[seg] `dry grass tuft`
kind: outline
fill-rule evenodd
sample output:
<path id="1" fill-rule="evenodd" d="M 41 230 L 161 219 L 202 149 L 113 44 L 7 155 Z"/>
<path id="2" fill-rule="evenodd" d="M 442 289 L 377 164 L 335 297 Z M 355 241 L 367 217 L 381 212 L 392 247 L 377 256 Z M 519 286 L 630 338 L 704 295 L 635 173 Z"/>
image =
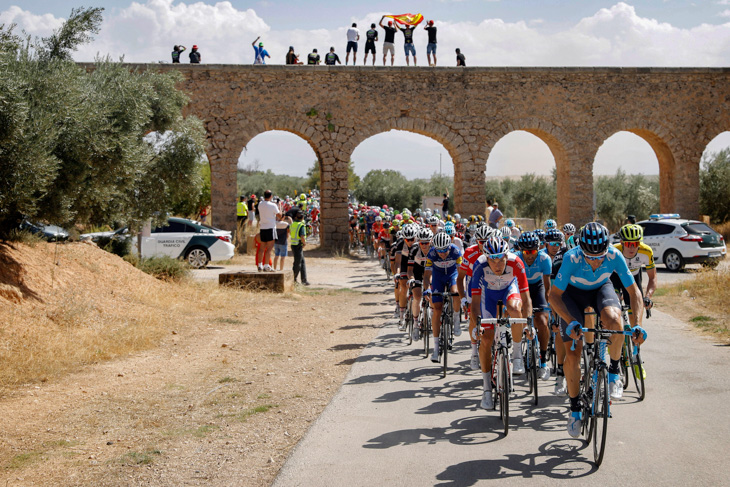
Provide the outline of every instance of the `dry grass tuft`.
<path id="1" fill-rule="evenodd" d="M 723 236 L 726 244 L 730 241 L 730 221 L 729 221 L 722 224 L 712 225 L 711 224 L 712 228 Z"/>

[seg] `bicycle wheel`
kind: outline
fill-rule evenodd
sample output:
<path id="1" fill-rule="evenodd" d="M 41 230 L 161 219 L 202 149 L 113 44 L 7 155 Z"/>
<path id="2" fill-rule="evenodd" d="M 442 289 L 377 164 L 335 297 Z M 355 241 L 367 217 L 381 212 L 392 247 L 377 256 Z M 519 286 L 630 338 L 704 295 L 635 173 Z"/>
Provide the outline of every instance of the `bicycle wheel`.
<path id="1" fill-rule="evenodd" d="M 442 314 L 442 326 L 440 332 L 440 337 L 441 349 L 443 357 L 443 361 L 442 366 L 443 370 L 442 374 L 445 379 L 447 374 L 448 364 L 449 338 L 450 329 L 451 325 L 451 317 L 445 314 Z M 444 306 L 444 310 L 448 310 L 446 306 Z"/>
<path id="2" fill-rule="evenodd" d="M 587 352 L 588 345 L 584 345 L 582 353 L 583 359 L 583 364 L 581 370 L 582 375 L 580 387 L 580 393 L 584 403 L 584 412 L 582 418 L 582 431 L 587 445 L 591 444 L 593 433 L 594 422 L 592 418 L 593 414 L 593 392 L 592 377 L 593 365 Z"/>
<path id="3" fill-rule="evenodd" d="M 428 358 L 429 352 L 429 342 L 431 333 L 430 318 L 430 308 L 424 307 L 421 312 L 422 316 L 422 328 L 424 349 L 425 357 Z"/>
<path id="4" fill-rule="evenodd" d="M 412 337 L 413 335 L 414 320 L 410 305 L 412 300 L 409 300 L 405 318 L 406 324 L 406 331 L 408 335 L 407 340 L 407 345 L 411 345 L 413 341 Z"/>
<path id="5" fill-rule="evenodd" d="M 525 368 L 525 379 L 527 383 L 528 389 L 528 395 L 532 394 L 533 386 L 532 376 L 530 372 L 531 360 L 530 341 L 523 335 L 523 339 L 520 343 L 520 346 L 522 354 L 523 360 L 523 364 Z"/>
<path id="6" fill-rule="evenodd" d="M 550 364 L 551 368 L 551 372 L 554 376 L 557 374 L 557 355 L 555 345 L 556 336 L 555 338 L 555 332 L 550 332 L 550 338 L 548 346 L 548 360 Z"/>
<path id="7" fill-rule="evenodd" d="M 630 356 L 628 350 L 631 346 L 629 337 L 624 337 L 624 342 L 622 348 L 622 354 L 620 360 L 620 374 L 624 385 L 626 386 L 629 384 L 630 372 L 629 370 L 631 366 L 630 360 Z"/>
<path id="8" fill-rule="evenodd" d="M 602 367 L 598 371 L 597 380 L 595 385 L 596 389 L 594 397 L 593 407 L 594 411 L 592 418 L 593 426 L 593 442 L 594 460 L 597 468 L 601 465 L 604 456 L 609 414 L 609 401 L 608 382 L 606 369 Z"/>
<path id="9" fill-rule="evenodd" d="M 506 352 L 501 354 L 501 373 L 502 389 L 500 392 L 500 401 L 501 415 L 504 428 L 504 433 L 506 437 L 509 430 L 509 397 L 510 389 L 508 360 Z"/>
<path id="10" fill-rule="evenodd" d="M 532 385 L 531 387 L 531 391 L 534 397 L 534 405 L 537 406 L 538 404 L 538 380 L 539 358 L 539 354 L 537 350 L 537 346 L 536 339 L 529 340 L 530 346 L 529 345 L 530 354 L 530 369 L 528 372 L 531 378 Z"/>
<path id="11" fill-rule="evenodd" d="M 633 352 L 633 344 L 628 347 L 629 348 L 630 366 L 632 374 L 639 396 L 639 401 L 643 401 L 645 397 L 645 383 L 643 365 L 640 355 L 640 349 L 637 348 L 636 353 Z"/>

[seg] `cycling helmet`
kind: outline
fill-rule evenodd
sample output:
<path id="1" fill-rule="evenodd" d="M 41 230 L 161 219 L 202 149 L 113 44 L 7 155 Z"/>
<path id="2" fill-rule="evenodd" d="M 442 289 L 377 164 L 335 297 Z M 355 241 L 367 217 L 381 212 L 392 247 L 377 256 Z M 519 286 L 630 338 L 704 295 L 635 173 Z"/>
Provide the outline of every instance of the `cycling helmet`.
<path id="1" fill-rule="evenodd" d="M 475 235 L 476 240 L 486 240 L 490 238 L 491 237 L 493 233 L 493 229 L 489 226 L 483 225 L 476 228 Z"/>
<path id="2" fill-rule="evenodd" d="M 428 241 L 430 242 L 433 237 L 433 234 L 431 230 L 427 228 L 420 228 L 418 232 L 418 237 L 417 237 L 420 242 Z"/>
<path id="3" fill-rule="evenodd" d="M 567 234 L 567 233 L 574 234 L 576 230 L 574 225 L 571 223 L 566 223 L 563 227 L 563 232 Z"/>
<path id="4" fill-rule="evenodd" d="M 643 237 L 643 229 L 641 226 L 634 224 L 629 224 L 622 226 L 619 232 L 621 241 L 628 242 L 640 242 Z"/>
<path id="5" fill-rule="evenodd" d="M 455 228 L 453 223 L 451 222 L 447 222 L 444 227 L 444 233 L 445 233 L 450 236 L 452 236 L 455 232 Z"/>
<path id="6" fill-rule="evenodd" d="M 388 210 L 388 208 L 389 208 L 387 204 L 384 204 L 383 206 L 383 210 Z"/>
<path id="7" fill-rule="evenodd" d="M 546 241 L 545 240 L 545 234 L 544 230 L 540 229 L 536 229 L 534 232 L 540 240 L 542 242 Z"/>
<path id="8" fill-rule="evenodd" d="M 389 229 L 391 225 L 390 224 L 388 221 L 385 221 L 383 224 L 383 228 L 385 229 Z"/>
<path id="9" fill-rule="evenodd" d="M 457 233 L 464 233 L 466 229 L 465 225 L 462 223 L 457 223 L 455 227 Z"/>
<path id="10" fill-rule="evenodd" d="M 438 225 L 439 223 L 439 218 L 435 216 L 433 216 L 428 219 L 428 224 L 431 225 Z"/>
<path id="11" fill-rule="evenodd" d="M 500 229 L 501 235 L 503 239 L 507 240 L 510 238 L 511 238 L 512 233 L 510 228 L 506 226 L 505 226 Z"/>
<path id="12" fill-rule="evenodd" d="M 545 236 L 545 241 L 548 242 L 562 242 L 563 240 L 563 235 L 557 228 L 553 228 L 546 231 Z"/>
<path id="13" fill-rule="evenodd" d="M 376 222 L 380 222 L 382 221 L 382 217 L 380 216 L 376 216 L 375 219 Z"/>
<path id="14" fill-rule="evenodd" d="M 584 226 L 580 234 L 579 243 L 580 248 L 585 252 L 592 254 L 600 254 L 606 252 L 609 245 L 609 236 L 608 231 L 602 224 L 595 222 L 590 222 Z"/>
<path id="15" fill-rule="evenodd" d="M 555 220 L 551 219 L 549 219 L 544 222 L 544 228 L 546 231 L 550 229 L 555 229 L 557 228 L 557 224 Z"/>
<path id="16" fill-rule="evenodd" d="M 453 216 L 454 220 L 457 222 L 459 222 L 461 219 L 461 215 L 457 213 L 456 212 Z"/>
<path id="17" fill-rule="evenodd" d="M 400 229 L 396 234 L 396 238 L 399 239 L 403 238 L 403 233 Z"/>
<path id="18" fill-rule="evenodd" d="M 447 234 L 444 231 L 435 235 L 432 240 L 432 244 L 434 248 L 438 251 L 443 251 L 449 248 L 451 244 L 451 237 Z"/>
<path id="19" fill-rule="evenodd" d="M 540 240 L 534 232 L 525 232 L 517 239 L 517 243 L 520 245 L 520 249 L 525 250 L 535 250 L 540 247 Z"/>
<path id="20" fill-rule="evenodd" d="M 484 221 L 484 217 L 482 215 L 478 215 L 477 218 L 477 219 L 479 222 L 483 222 Z"/>
<path id="21" fill-rule="evenodd" d="M 499 236 L 491 236 L 483 246 L 483 253 L 487 255 L 494 255 L 504 253 L 509 251 L 509 244 L 504 240 L 497 237 Z"/>
<path id="22" fill-rule="evenodd" d="M 416 229 L 415 225 L 410 224 L 406 225 L 402 228 L 402 230 L 404 239 L 414 239 L 416 235 Z"/>
<path id="23" fill-rule="evenodd" d="M 514 221 L 511 219 L 507 219 L 505 223 L 506 226 L 510 228 L 514 227 L 515 225 Z"/>
<path id="24" fill-rule="evenodd" d="M 395 216 L 395 220 L 398 220 L 399 221 L 403 219 L 402 215 L 399 214 Z"/>
<path id="25" fill-rule="evenodd" d="M 474 215 L 470 215 L 469 220 L 470 223 L 476 223 L 477 221 L 477 217 Z"/>

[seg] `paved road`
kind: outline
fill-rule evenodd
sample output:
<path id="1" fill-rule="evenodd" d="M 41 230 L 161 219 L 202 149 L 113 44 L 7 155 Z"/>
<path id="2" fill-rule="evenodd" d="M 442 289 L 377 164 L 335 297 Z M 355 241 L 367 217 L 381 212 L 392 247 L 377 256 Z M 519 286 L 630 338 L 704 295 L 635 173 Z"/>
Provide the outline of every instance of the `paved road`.
<path id="1" fill-rule="evenodd" d="M 481 376 L 468 370 L 468 345 L 465 339 L 456 344 L 455 367 L 446 379 L 441 378 L 436 367 L 420 353 L 420 345 L 405 346 L 394 322 L 386 323 L 376 340 L 364 349 L 337 395 L 295 450 L 273 485 L 278 486 L 358 486 L 403 485 L 474 486 L 500 479 L 504 485 L 550 485 L 572 479 L 588 485 L 727 485 L 727 455 L 730 445 L 730 380 L 728 372 L 728 348 L 694 335 L 688 326 L 657 310 L 646 326 L 651 336 L 642 350 L 648 371 L 646 400 L 638 403 L 634 389 L 629 388 L 623 400 L 615 401 L 609 427 L 606 458 L 598 471 L 592 465 L 592 450 L 579 440 L 569 438 L 565 430 L 566 400 L 551 395 L 553 380 L 541 384 L 539 408 L 529 405 L 521 378 L 512 401 L 511 430 L 506 438 L 501 433 L 497 412 L 479 409 Z M 382 307 L 363 308 L 363 315 L 383 313 Z M 376 300 L 382 303 L 385 293 Z"/>

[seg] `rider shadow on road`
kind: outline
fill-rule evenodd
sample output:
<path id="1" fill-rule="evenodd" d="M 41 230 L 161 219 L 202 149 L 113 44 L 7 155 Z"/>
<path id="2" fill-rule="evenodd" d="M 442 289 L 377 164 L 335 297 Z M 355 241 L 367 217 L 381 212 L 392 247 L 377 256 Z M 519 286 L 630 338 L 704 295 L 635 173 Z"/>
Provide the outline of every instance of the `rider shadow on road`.
<path id="1" fill-rule="evenodd" d="M 418 428 L 389 432 L 369 440 L 363 447 L 371 449 L 386 449 L 395 447 L 412 445 L 421 443 L 432 444 L 443 442 L 459 445 L 482 445 L 496 441 L 501 437 L 497 431 L 485 431 L 484 417 L 471 417 L 454 420 L 448 427 Z"/>
<path id="2" fill-rule="evenodd" d="M 562 439 L 548 442 L 542 445 L 538 452 L 524 455 L 508 454 L 501 458 L 485 460 L 478 460 L 468 461 L 449 466 L 435 478 L 441 482 L 433 484 L 440 487 L 462 487 L 475 485 L 481 481 L 492 480 L 506 480 L 508 486 L 511 479 L 535 479 L 539 481 L 540 476 L 552 479 L 576 479 L 588 476 L 597 470 L 592 463 L 581 455 L 581 450 L 585 448 L 581 440 Z M 580 447 L 576 448 L 576 443 L 581 443 Z"/>

